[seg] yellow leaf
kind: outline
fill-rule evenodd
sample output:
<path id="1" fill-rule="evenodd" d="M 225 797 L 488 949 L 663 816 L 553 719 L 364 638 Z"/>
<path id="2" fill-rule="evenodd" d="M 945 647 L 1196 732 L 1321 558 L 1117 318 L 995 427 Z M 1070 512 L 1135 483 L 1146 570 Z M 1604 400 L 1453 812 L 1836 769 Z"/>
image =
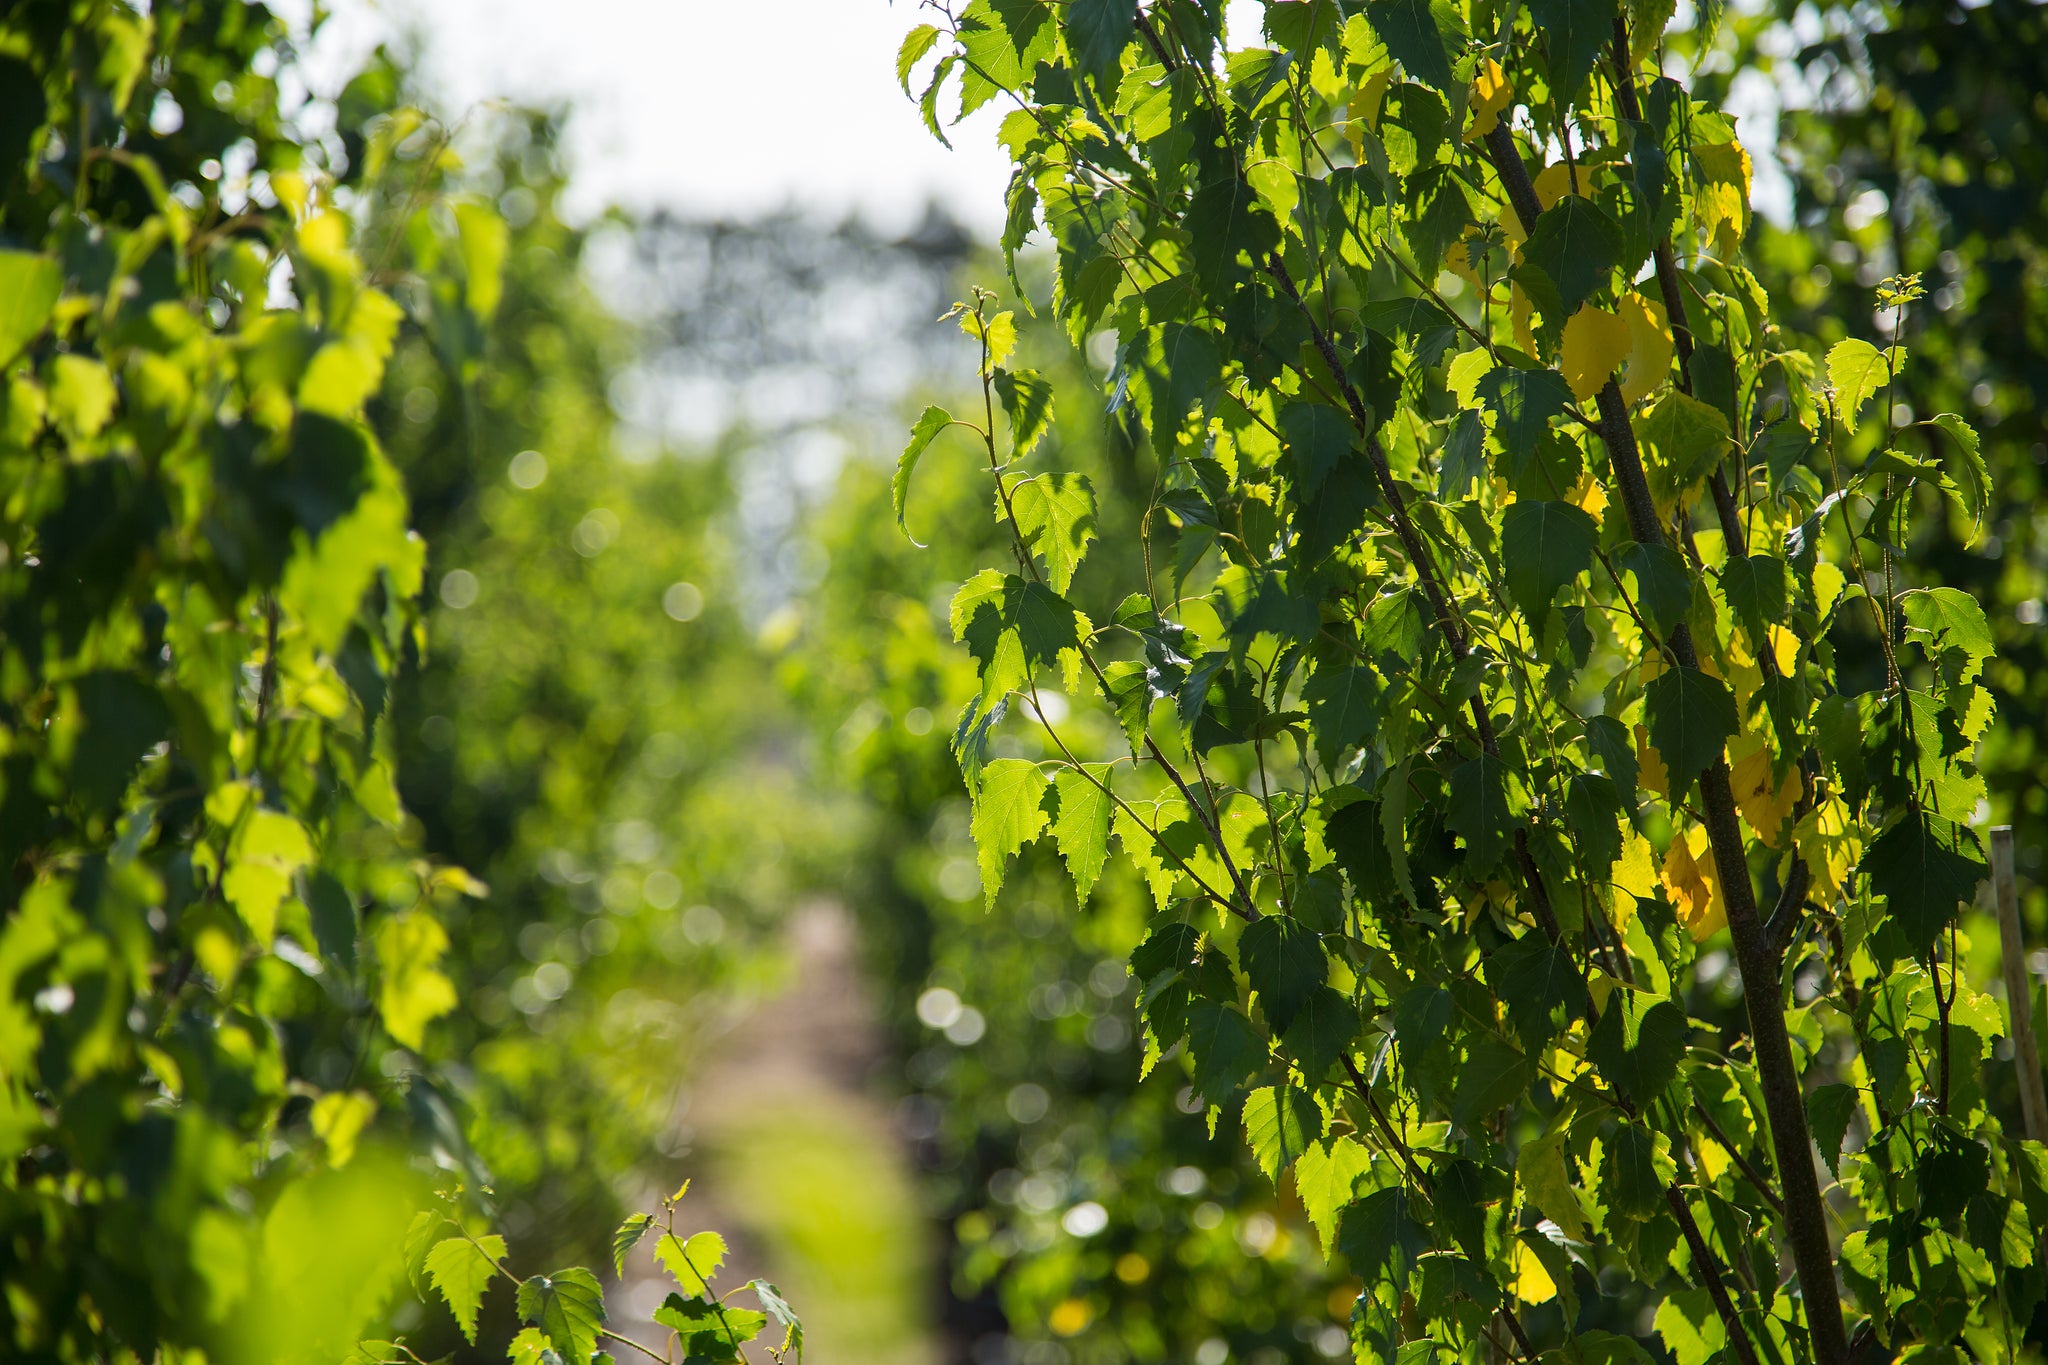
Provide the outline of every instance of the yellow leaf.
<path id="1" fill-rule="evenodd" d="M 347 1165 L 354 1155 L 359 1136 L 375 1115 L 377 1106 L 374 1097 L 363 1091 L 329 1093 L 313 1103 L 310 1118 L 313 1132 L 326 1144 L 329 1164 L 336 1168 Z"/>
<path id="2" fill-rule="evenodd" d="M 1627 894 L 1616 898 L 1615 917 L 1617 929 L 1624 928 L 1636 911 L 1636 901 L 1654 898 L 1658 882 L 1654 851 L 1648 840 L 1631 827 L 1626 833 L 1621 855 L 1614 865 L 1611 879 L 1615 890 Z"/>
<path id="3" fill-rule="evenodd" d="M 430 915 L 408 910 L 383 920 L 375 937 L 381 973 L 379 1005 L 388 1033 L 404 1046 L 417 1050 L 423 1046 L 425 1025 L 453 1010 L 458 1001 L 454 984 L 436 968 L 449 943 L 445 931 Z"/>
<path id="4" fill-rule="evenodd" d="M 1705 940 L 1726 924 L 1726 909 L 1705 829 L 1694 827 L 1675 837 L 1666 853 L 1662 871 L 1662 881 L 1679 915 L 1696 942 Z"/>
<path id="5" fill-rule="evenodd" d="M 1534 178 L 1533 186 L 1543 209 L 1547 210 L 1568 193 L 1574 193 L 1582 197 L 1590 197 L 1595 168 L 1582 163 L 1576 167 L 1576 189 L 1572 188 L 1574 183 L 1573 167 L 1562 161 L 1547 167 Z"/>
<path id="6" fill-rule="evenodd" d="M 1662 305 L 1631 291 L 1620 299 L 1619 313 L 1629 326 L 1630 344 L 1622 386 L 1623 399 L 1632 406 L 1651 394 L 1668 379 L 1674 352 L 1673 336 L 1666 311 Z"/>
<path id="7" fill-rule="evenodd" d="M 1729 1152 L 1717 1142 L 1707 1137 L 1697 1137 L 1694 1144 L 1701 1170 L 1709 1183 L 1716 1182 L 1732 1163 Z"/>
<path id="8" fill-rule="evenodd" d="M 1830 799 L 1809 812 L 1795 827 L 1793 836 L 1796 853 L 1808 864 L 1814 895 L 1825 902 L 1840 896 L 1861 854 L 1861 841 L 1849 832 L 1849 811 L 1839 799 Z"/>
<path id="9" fill-rule="evenodd" d="M 1781 676 L 1789 676 L 1796 662 L 1799 639 L 1789 628 L 1773 623 L 1766 626 L 1766 631 L 1771 652 Z"/>
<path id="10" fill-rule="evenodd" d="M 1648 741 L 1646 727 L 1640 722 L 1633 727 L 1637 746 L 1638 780 L 1640 785 L 1661 796 L 1669 796 L 1668 770 L 1658 751 Z"/>
<path id="11" fill-rule="evenodd" d="M 1731 781 L 1736 801 L 1743 817 L 1767 845 L 1777 846 L 1784 821 L 1804 788 L 1798 771 L 1795 767 L 1774 790 L 1772 783 L 1773 754 L 1760 736 L 1744 736 L 1730 744 Z"/>
<path id="12" fill-rule="evenodd" d="M 1500 113 L 1508 106 L 1512 92 L 1504 72 L 1497 62 L 1489 58 L 1484 61 L 1474 75 L 1468 98 L 1473 117 L 1462 139 L 1469 143 L 1485 137 L 1497 127 Z"/>
<path id="13" fill-rule="evenodd" d="M 1361 121 L 1370 129 L 1377 129 L 1384 96 L 1390 87 L 1395 69 L 1389 65 L 1377 71 L 1358 84 L 1356 94 L 1349 103 L 1349 110 L 1354 120 Z"/>
<path id="14" fill-rule="evenodd" d="M 717 1232 L 698 1232 L 684 1241 L 671 1234 L 664 1234 L 657 1243 L 656 1256 L 688 1295 L 709 1293 L 707 1283 L 722 1268 L 727 1252 L 727 1244 Z"/>
<path id="15" fill-rule="evenodd" d="M 1556 1284 L 1532 1249 L 1518 1240 L 1515 1245 L 1514 1280 L 1513 1295 L 1526 1304 L 1534 1305 L 1547 1302 L 1556 1295 Z"/>
<path id="16" fill-rule="evenodd" d="M 1511 283 L 1510 292 L 1510 309 L 1513 332 L 1517 346 L 1527 354 L 1534 355 L 1539 353 L 1531 325 L 1534 310 L 1533 303 L 1519 285 Z"/>
<path id="17" fill-rule="evenodd" d="M 1561 368 L 1575 396 L 1582 402 L 1592 399 L 1630 352 L 1632 343 L 1631 328 L 1623 318 L 1591 304 L 1583 305 L 1566 323 L 1562 335 Z"/>
<path id="18" fill-rule="evenodd" d="M 1596 522 L 1602 520 L 1604 511 L 1609 505 L 1609 499 L 1604 487 L 1589 470 L 1582 475 L 1579 482 L 1568 495 L 1568 500 L 1595 518 Z"/>

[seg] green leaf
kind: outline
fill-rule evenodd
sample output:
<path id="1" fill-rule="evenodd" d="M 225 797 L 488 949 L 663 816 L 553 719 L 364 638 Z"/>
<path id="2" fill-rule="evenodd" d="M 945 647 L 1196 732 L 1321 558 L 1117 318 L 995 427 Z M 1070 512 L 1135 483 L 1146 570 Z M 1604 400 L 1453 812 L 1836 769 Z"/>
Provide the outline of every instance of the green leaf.
<path id="1" fill-rule="evenodd" d="M 1431 0 L 1368 0 L 1366 11 L 1371 25 L 1395 60 L 1399 60 L 1410 76 L 1431 86 L 1447 97 L 1461 94 L 1446 48 L 1445 34 Z M 1444 16 L 1456 30 L 1455 20 L 1446 5 Z"/>
<path id="2" fill-rule="evenodd" d="M 447 1238 L 434 1245 L 425 1258 L 424 1270 L 446 1301 L 464 1336 L 473 1345 L 477 1342 L 476 1319 L 483 1293 L 506 1254 L 506 1245 L 501 1236 L 487 1235 L 474 1240 L 460 1236 Z"/>
<path id="3" fill-rule="evenodd" d="M 1598 534 L 1597 522 L 1582 508 L 1562 501 L 1518 501 L 1505 510 L 1502 531 L 1502 560 L 1508 590 L 1539 633 L 1556 594 L 1591 568 Z"/>
<path id="4" fill-rule="evenodd" d="M 0 251 L 0 368 L 10 365 L 46 327 L 63 290 L 63 271 L 59 263 L 50 257 L 19 251 Z"/>
<path id="5" fill-rule="evenodd" d="M 1319 667 L 1303 688 L 1302 697 L 1308 713 L 1318 758 L 1326 772 L 1336 773 L 1345 751 L 1365 739 L 1377 727 L 1382 689 L 1378 677 L 1370 668 L 1360 665 L 1333 664 Z"/>
<path id="6" fill-rule="evenodd" d="M 892 483 L 892 502 L 898 526 L 908 536 L 905 516 L 910 480 L 918 460 L 935 437 L 953 423 L 949 411 L 937 406 L 927 406 L 913 427 L 909 442 L 900 456 Z M 912 543 L 922 545 L 911 536 Z"/>
<path id="7" fill-rule="evenodd" d="M 1660 636 L 1668 636 L 1675 625 L 1686 617 L 1691 605 L 1692 579 L 1683 556 L 1669 545 L 1630 542 L 1621 548 L 1616 558 L 1617 567 L 1632 574 L 1635 580 L 1634 601 Z"/>
<path id="8" fill-rule="evenodd" d="M 1245 927 L 1239 943 L 1239 960 L 1275 1032 L 1284 1033 L 1311 992 L 1325 983 L 1328 967 L 1319 935 L 1291 918 L 1270 914 Z"/>
<path id="9" fill-rule="evenodd" d="M 1295 1191 L 1327 1255 L 1333 1247 L 1341 1213 L 1351 1204 L 1358 1179 L 1371 1169 L 1371 1154 L 1359 1143 L 1350 1137 L 1338 1135 L 1308 1144 L 1294 1165 Z"/>
<path id="10" fill-rule="evenodd" d="M 1561 102 L 1575 101 L 1586 78 L 1597 65 L 1614 32 L 1615 0 L 1529 0 L 1529 12 L 1537 32 L 1542 35 L 1549 61 L 1553 96 Z"/>
<path id="11" fill-rule="evenodd" d="M 1084 906 L 1106 860 L 1111 816 L 1114 804 L 1106 787 L 1112 767 L 1107 764 L 1088 764 L 1084 773 L 1070 768 L 1060 770 L 1054 777 L 1058 812 L 1053 828 L 1056 843 L 1075 885 L 1077 902 Z"/>
<path id="12" fill-rule="evenodd" d="M 1595 294 L 1605 289 L 1622 260 L 1624 241 L 1622 231 L 1606 210 L 1587 198 L 1567 194 L 1541 214 L 1522 251 L 1523 264 L 1540 270 L 1556 292 L 1562 312 L 1552 321 L 1559 326 Z"/>
<path id="13" fill-rule="evenodd" d="M 717 1232 L 703 1231 L 681 1240 L 672 1233 L 665 1233 L 657 1242 L 655 1255 L 687 1294 L 705 1294 L 710 1292 L 708 1283 L 722 1267 L 727 1253 L 727 1243 Z"/>
<path id="14" fill-rule="evenodd" d="M 540 1328 L 566 1360 L 586 1361 L 595 1347 L 598 1331 L 605 1317 L 601 1285 L 589 1271 L 578 1267 L 530 1278 L 519 1285 L 517 1304 L 520 1318 Z"/>
<path id="15" fill-rule="evenodd" d="M 645 1234 L 652 1224 L 651 1214 L 637 1213 L 626 1218 L 614 1232 L 612 1240 L 612 1255 L 616 1274 L 622 1276 L 626 1256 Z"/>
<path id="16" fill-rule="evenodd" d="M 1956 413 L 1940 413 L 1923 425 L 1934 426 L 1951 439 L 1941 444 L 1939 456 L 1954 495 L 1973 520 L 1973 529 L 1980 528 L 1991 497 L 1990 474 L 1980 448 L 1980 439 L 1976 430 Z"/>
<path id="17" fill-rule="evenodd" d="M 747 1288 L 751 1289 L 770 1318 L 786 1330 L 780 1352 L 786 1353 L 793 1349 L 801 1351 L 804 1333 L 801 1320 L 776 1286 L 765 1280 L 757 1278 L 748 1282 Z"/>
<path id="18" fill-rule="evenodd" d="M 1322 1112 L 1308 1091 L 1290 1084 L 1257 1088 L 1247 1097 L 1242 1115 L 1247 1140 L 1258 1165 L 1277 1186 L 1281 1175 L 1322 1135 L 1324 1123 Z"/>
<path id="19" fill-rule="evenodd" d="M 1906 637 L 1924 642 L 1932 654 L 1947 649 L 1957 649 L 1973 660 L 1982 660 L 1995 655 L 1996 648 L 1988 620 L 1981 605 L 1975 597 L 1956 588 L 1941 587 L 1932 589 L 1916 589 L 1901 595 L 1900 604 L 1907 623 Z"/>
<path id="20" fill-rule="evenodd" d="M 1293 402 L 1281 409 L 1280 425 L 1294 469 L 1294 494 L 1297 499 L 1307 499 L 1319 489 L 1331 470 L 1351 454 L 1353 430 L 1349 415 L 1329 405 L 1311 402 Z"/>
<path id="21" fill-rule="evenodd" d="M 1567 1236 L 1578 1242 L 1591 1241 L 1590 1232 L 1572 1183 L 1570 1161 L 1565 1145 L 1569 1133 L 1559 1130 L 1525 1142 L 1517 1155 L 1516 1174 L 1529 1200 L 1543 1214 L 1557 1223 Z"/>
<path id="22" fill-rule="evenodd" d="M 1053 386 L 1034 370 L 998 370 L 993 377 L 992 385 L 1001 401 L 1012 428 L 1012 458 L 1028 455 L 1052 425 L 1054 402 Z"/>
<path id="23" fill-rule="evenodd" d="M 1453 1122 L 1464 1129 L 1473 1129 L 1499 1110 L 1523 1098 L 1529 1086 L 1532 1070 L 1525 1055 L 1507 1043 L 1488 1036 L 1482 1036 L 1470 1046 L 1458 1071 L 1450 1108 Z"/>
<path id="24" fill-rule="evenodd" d="M 1809 1122 L 1814 1141 L 1829 1170 L 1839 1178 L 1839 1163 L 1842 1146 L 1857 1105 L 1857 1089 L 1850 1084 L 1836 1083 L 1818 1087 L 1807 1099 Z"/>
<path id="25" fill-rule="evenodd" d="M 503 292 L 503 269 L 510 239 L 509 226 L 493 207 L 472 201 L 461 201 L 454 206 L 462 258 L 466 306 L 477 319 L 487 321 L 494 316 Z"/>
<path id="26" fill-rule="evenodd" d="M 1738 731 L 1735 700 L 1724 683 L 1698 669 L 1674 667 L 1654 679 L 1643 689 L 1649 741 L 1659 752 L 1671 776 L 1675 798 L 1722 755 L 1727 740 Z"/>
<path id="27" fill-rule="evenodd" d="M 1721 586 L 1731 608 L 1759 651 L 1769 647 L 1766 626 L 1784 623 L 1788 607 L 1788 572 L 1785 562 L 1772 556 L 1752 556 L 1732 553 L 1720 574 Z"/>
<path id="28" fill-rule="evenodd" d="M 1840 413 L 1845 423 L 1855 425 L 1869 399 L 1891 380 L 1887 354 L 1866 341 L 1852 338 L 1838 343 L 1829 350 L 1827 357 L 1828 380 L 1836 391 Z M 1899 348 L 1899 357 L 1903 359 L 1903 348 Z"/>
<path id="29" fill-rule="evenodd" d="M 932 48 L 940 36 L 940 30 L 932 24 L 921 24 L 912 29 L 906 36 L 899 47 L 896 62 L 896 71 L 900 86 L 906 96 L 910 95 L 910 75 L 915 66 Z"/>
<path id="30" fill-rule="evenodd" d="M 84 441 L 98 435 L 112 418 L 118 398 L 112 375 L 104 364 L 90 356 L 66 353 L 53 357 L 48 366 L 48 394 L 50 414 L 59 427 L 75 441 Z"/>
<path id="31" fill-rule="evenodd" d="M 1096 535 L 1096 503 L 1092 485 L 1085 475 L 1071 473 L 1056 475 L 1047 473 L 1014 483 L 1010 491 L 1010 506 L 1020 533 L 1034 552 L 1044 561 L 1054 593 L 1065 594 L 1090 542 Z"/>
<path id="32" fill-rule="evenodd" d="M 1097 74 L 1114 70 L 1119 57 L 1132 38 L 1135 26 L 1136 0 L 1074 0 L 1065 9 L 1064 25 L 1068 44 L 1077 65 L 1084 73 Z"/>
<path id="33" fill-rule="evenodd" d="M 1193 196 L 1182 222 L 1191 238 L 1194 265 L 1199 281 L 1206 290 L 1219 291 L 1228 276 L 1239 269 L 1237 258 L 1243 252 L 1256 264 L 1280 246 L 1281 230 L 1250 185 L 1234 174 L 1202 189 Z"/>
<path id="34" fill-rule="evenodd" d="M 1300 1003 L 1282 1041 L 1302 1073 L 1305 1082 L 1312 1086 L 1320 1083 L 1327 1072 L 1348 1051 L 1360 1028 L 1359 1011 L 1348 996 L 1327 985 L 1322 985 L 1307 993 Z"/>
<path id="35" fill-rule="evenodd" d="M 1625 1122 L 1614 1134 L 1608 1146 L 1608 1162 L 1604 1187 L 1611 1212 L 1633 1220 L 1647 1220 L 1667 1207 L 1663 1192 L 1676 1174 L 1676 1167 L 1668 1151 L 1668 1140 L 1660 1133 L 1654 1134 L 1636 1122 Z"/>
<path id="36" fill-rule="evenodd" d="M 1375 1192 L 1342 1212 L 1336 1244 L 1350 1263 L 1353 1274 L 1371 1283 L 1384 1277 L 1396 1286 L 1407 1282 L 1407 1270 L 1431 1244 L 1430 1232 L 1417 1216 L 1405 1187 L 1395 1186 Z"/>
<path id="37" fill-rule="evenodd" d="M 1506 1009 L 1510 1020 L 1528 1052 L 1538 1052 L 1574 1019 L 1586 1013 L 1587 987 L 1566 943 L 1553 944 L 1542 932 L 1529 932 L 1497 949 L 1485 961 L 1487 983 Z"/>
<path id="38" fill-rule="evenodd" d="M 1509 771 L 1501 758 L 1483 752 L 1451 772 L 1450 793 L 1444 816 L 1446 826 L 1466 840 L 1468 864 L 1472 875 L 1481 876 L 1497 864 L 1507 846 L 1516 816 L 1510 801 Z"/>
<path id="39" fill-rule="evenodd" d="M 1687 1049 L 1690 1026 L 1684 1011 L 1667 998 L 1617 985 L 1611 992 L 1607 1004 L 1587 1039 L 1586 1055 L 1607 1082 L 1641 1107 L 1654 1101 L 1675 1076 Z"/>
<path id="40" fill-rule="evenodd" d="M 1267 1047 L 1242 1014 L 1229 1004 L 1203 999 L 1194 1003 L 1188 1010 L 1188 1043 L 1194 1062 L 1194 1085 L 1209 1104 L 1221 1104 L 1267 1062 Z"/>
<path id="41" fill-rule="evenodd" d="M 1504 450 L 1525 457 L 1534 451 L 1540 438 L 1549 430 L 1549 420 L 1563 414 L 1573 397 L 1564 377 L 1554 371 L 1522 369 L 1502 364 L 1480 378 L 1476 392 L 1496 417 L 1495 432 Z"/>
<path id="42" fill-rule="evenodd" d="M 1725 417 L 1720 411 L 1673 388 L 1666 391 L 1638 422 L 1636 430 L 1643 447 L 1645 470 L 1660 508 L 1691 494 L 1732 446 Z"/>
<path id="43" fill-rule="evenodd" d="M 1974 834 L 1964 827 L 1913 809 L 1882 833 L 1865 852 L 1858 870 L 1870 878 L 1872 893 L 1887 897 L 1889 913 L 1915 954 L 1924 953 L 1939 934 L 1956 916 L 1961 905 L 1973 898 L 1986 873 Z"/>
<path id="44" fill-rule="evenodd" d="M 996 759 L 984 766 L 978 791 L 974 795 L 971 831 L 977 847 L 978 862 L 986 900 L 991 909 L 1001 887 L 1008 858 L 1038 836 L 1048 822 L 1042 801 L 1050 779 L 1034 762 L 1018 759 Z"/>

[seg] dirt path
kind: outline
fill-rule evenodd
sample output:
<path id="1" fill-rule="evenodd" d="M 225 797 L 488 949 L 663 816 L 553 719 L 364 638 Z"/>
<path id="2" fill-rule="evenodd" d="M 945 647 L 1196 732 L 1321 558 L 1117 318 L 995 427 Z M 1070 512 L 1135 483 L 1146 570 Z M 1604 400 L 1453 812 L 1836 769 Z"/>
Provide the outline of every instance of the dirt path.
<path id="1" fill-rule="evenodd" d="M 714 1060 L 694 1078 L 689 1105 L 678 1116 L 693 1150 L 680 1165 L 693 1182 L 677 1226 L 717 1228 L 732 1244 L 721 1286 L 758 1276 L 777 1284 L 806 1322 L 808 1359 L 835 1365 L 926 1365 L 935 1358 L 928 1296 L 931 1248 L 914 1178 L 886 1106 L 869 1084 L 882 1045 L 862 983 L 852 918 L 836 903 L 814 903 L 794 913 L 787 931 L 788 986 L 745 1016 L 712 1049 Z M 671 1288 L 644 1250 L 629 1263 L 621 1303 L 643 1322 Z"/>

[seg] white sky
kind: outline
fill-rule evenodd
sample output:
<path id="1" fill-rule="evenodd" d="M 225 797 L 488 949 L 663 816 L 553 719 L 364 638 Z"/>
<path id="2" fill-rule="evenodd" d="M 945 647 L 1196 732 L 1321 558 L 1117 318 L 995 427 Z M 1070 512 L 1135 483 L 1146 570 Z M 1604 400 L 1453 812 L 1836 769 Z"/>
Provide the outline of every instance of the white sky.
<path id="1" fill-rule="evenodd" d="M 609 204 L 668 207 L 704 215 L 748 215 L 794 205 L 831 220 L 857 210 L 882 229 L 909 227 L 934 198 L 989 235 L 1000 230 L 1008 162 L 995 140 L 996 116 L 986 109 L 958 129 L 951 152 L 933 139 L 895 81 L 894 57 L 902 36 L 921 20 L 913 0 L 777 0 L 771 11 L 751 0 L 331 0 L 334 55 L 364 51 L 378 40 L 415 28 L 426 37 L 425 74 L 452 113 L 488 97 L 571 101 L 572 209 L 588 213 Z M 770 45 L 758 33 L 768 12 L 777 34 Z"/>

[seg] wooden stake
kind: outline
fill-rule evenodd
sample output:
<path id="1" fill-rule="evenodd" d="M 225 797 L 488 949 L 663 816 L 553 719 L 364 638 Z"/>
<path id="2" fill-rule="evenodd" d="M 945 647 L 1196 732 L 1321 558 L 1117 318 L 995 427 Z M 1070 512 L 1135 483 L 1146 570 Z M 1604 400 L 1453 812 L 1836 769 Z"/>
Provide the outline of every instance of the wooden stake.
<path id="1" fill-rule="evenodd" d="M 2004 977 L 2007 990 L 2015 1064 L 2027 1137 L 2038 1142 L 2048 1142 L 2048 1095 L 2044 1095 L 2043 1073 L 2032 1018 L 2032 975 L 2027 967 L 2020 923 L 2014 861 L 2014 837 L 2011 825 L 2000 825 L 1991 830 L 1991 859 L 1996 907 L 2000 928 Z"/>

